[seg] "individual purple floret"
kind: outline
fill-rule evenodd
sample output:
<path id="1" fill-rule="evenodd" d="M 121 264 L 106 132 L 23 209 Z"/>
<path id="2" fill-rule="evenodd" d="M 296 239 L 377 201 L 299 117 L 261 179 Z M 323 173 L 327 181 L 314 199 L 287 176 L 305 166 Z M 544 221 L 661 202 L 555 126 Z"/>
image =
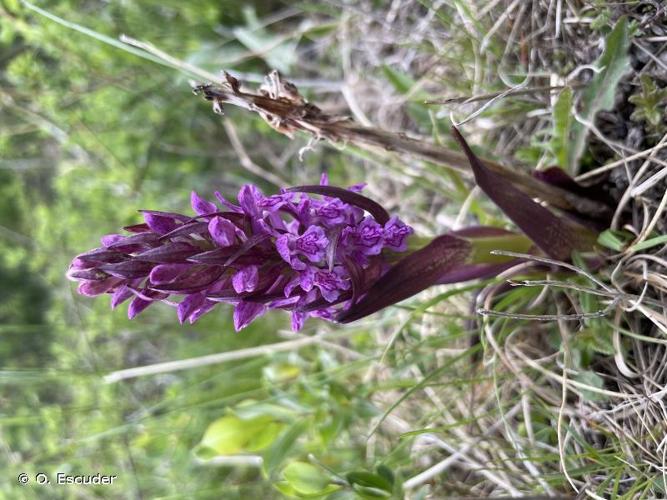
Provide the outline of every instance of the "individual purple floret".
<path id="1" fill-rule="evenodd" d="M 70 265 L 68 278 L 80 282 L 78 292 L 88 296 L 110 293 L 112 309 L 129 299 L 128 317 L 132 318 L 155 302 L 160 301 L 176 307 L 179 321 L 192 323 L 220 302 L 234 304 L 234 327 L 239 331 L 270 309 L 291 310 L 293 330 L 299 330 L 310 315 L 331 320 L 362 297 L 366 290 L 385 273 L 396 257 L 394 253 L 407 251 L 407 239 L 414 231 L 396 217 L 390 217 L 380 205 L 359 194 L 360 186 L 345 189 L 327 186 L 324 176 L 321 185 L 284 189 L 278 195 L 266 196 L 254 185 L 244 185 L 239 192 L 237 205 L 226 200 L 217 192 L 218 204 L 203 199 L 193 192 L 190 198 L 195 217 L 167 212 L 143 211 L 144 223 L 126 227 L 127 235 L 112 234 L 102 237 L 102 246 L 77 256 Z"/>

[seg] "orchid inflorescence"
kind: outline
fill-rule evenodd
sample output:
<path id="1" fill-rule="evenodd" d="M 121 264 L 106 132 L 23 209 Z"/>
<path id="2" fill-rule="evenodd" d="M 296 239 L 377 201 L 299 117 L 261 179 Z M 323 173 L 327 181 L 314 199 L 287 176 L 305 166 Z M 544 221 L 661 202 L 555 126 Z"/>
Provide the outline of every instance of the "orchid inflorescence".
<path id="1" fill-rule="evenodd" d="M 333 320 L 339 312 L 352 306 L 370 285 L 388 269 L 392 260 L 407 249 L 407 241 L 413 230 L 396 217 L 392 217 L 378 204 L 359 194 L 362 185 L 344 189 L 328 186 L 325 175 L 320 185 L 284 189 L 280 194 L 265 196 L 256 186 L 249 184 L 242 187 L 238 195 L 238 206 L 215 192 L 219 205 L 192 193 L 191 204 L 196 216 L 148 210 L 143 211 L 144 223 L 126 227 L 129 235 L 112 234 L 101 238 L 102 246 L 77 256 L 70 266 L 68 277 L 80 282 L 78 292 L 89 297 L 110 292 L 112 309 L 131 298 L 128 315 L 131 319 L 156 301 L 176 306 L 179 322 L 194 322 L 220 302 L 234 304 L 234 326 L 239 331 L 269 309 L 290 310 L 293 330 L 301 329 L 307 317 L 312 316 Z M 184 297 L 179 303 L 171 302 L 174 296 Z"/>
<path id="2" fill-rule="evenodd" d="M 374 201 L 360 194 L 361 184 L 347 189 L 330 186 L 325 175 L 319 185 L 287 188 L 267 197 L 254 185 L 242 186 L 236 205 L 215 192 L 219 206 L 192 193 L 191 199 L 195 217 L 175 213 L 143 210 L 144 223 L 125 228 L 131 235 L 112 234 L 102 238 L 102 246 L 77 256 L 69 267 L 68 278 L 80 282 L 79 293 L 86 295 L 112 294 L 112 308 L 131 298 L 128 314 L 131 319 L 154 302 L 164 302 L 177 308 L 179 322 L 193 322 L 222 302 L 234 304 L 234 326 L 239 331 L 269 309 L 290 310 L 293 330 L 300 330 L 308 317 L 313 316 L 342 323 L 358 320 L 435 285 L 491 277 L 521 261 L 517 253 L 541 253 L 558 260 L 569 260 L 573 252 L 589 252 L 594 248 L 599 228 L 604 227 L 611 211 L 606 199 L 596 188 L 584 188 L 556 167 L 535 174 L 530 183 L 517 174 L 477 157 L 455 126 L 451 131 L 462 150 L 478 187 L 514 222 L 521 232 L 494 227 L 468 227 L 426 240 L 413 234 L 414 230 Z M 280 94 L 257 95 L 240 92 L 237 80 L 228 78 L 232 92 L 221 93 L 209 85 L 198 87 L 217 106 L 221 99 L 256 110 L 259 102 L 249 105 L 244 99 L 255 99 L 272 109 L 299 105 L 280 119 L 274 117 L 269 121 L 283 131 L 290 124 L 310 130 L 303 121 L 315 114 L 321 124 L 339 123 L 335 118 L 322 118 L 302 99 L 287 98 Z M 505 256 L 493 255 L 492 250 L 505 251 Z"/>

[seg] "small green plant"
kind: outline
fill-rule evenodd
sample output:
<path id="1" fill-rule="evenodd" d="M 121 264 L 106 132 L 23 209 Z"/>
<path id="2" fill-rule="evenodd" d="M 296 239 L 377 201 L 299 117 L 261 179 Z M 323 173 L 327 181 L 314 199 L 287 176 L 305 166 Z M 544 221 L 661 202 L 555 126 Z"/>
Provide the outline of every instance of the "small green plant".
<path id="1" fill-rule="evenodd" d="M 665 129 L 665 125 L 667 97 L 667 88 L 659 88 L 649 74 L 643 74 L 640 76 L 641 90 L 627 100 L 631 103 L 635 105 L 635 109 L 630 118 L 639 122 L 645 122 L 648 128 L 657 135 L 664 133 Z"/>

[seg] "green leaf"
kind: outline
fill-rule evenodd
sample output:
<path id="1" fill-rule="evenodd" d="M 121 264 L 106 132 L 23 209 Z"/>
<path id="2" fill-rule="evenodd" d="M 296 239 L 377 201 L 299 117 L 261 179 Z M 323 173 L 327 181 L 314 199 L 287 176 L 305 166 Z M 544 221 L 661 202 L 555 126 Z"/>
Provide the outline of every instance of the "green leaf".
<path id="1" fill-rule="evenodd" d="M 280 481 L 273 484 L 276 489 L 285 496 L 292 498 L 299 497 L 298 493 L 292 486 L 289 482 L 285 481 Z"/>
<path id="2" fill-rule="evenodd" d="M 391 495 L 391 493 L 381 489 L 365 486 L 358 484 L 354 484 L 353 487 L 354 491 L 363 499 L 389 498 Z"/>
<path id="3" fill-rule="evenodd" d="M 311 495 L 317 494 L 326 489 L 330 482 L 330 478 L 319 468 L 311 464 L 297 461 L 289 464 L 283 471 L 284 478 L 295 491 L 302 494 Z"/>
<path id="4" fill-rule="evenodd" d="M 350 500 L 354 500 L 354 497 L 350 498 L 345 496 L 345 492 L 341 492 L 341 485 L 329 484 L 323 489 L 312 494 L 303 493 L 296 490 L 288 481 L 278 481 L 272 485 L 284 495 L 291 498 L 299 498 L 320 499 L 325 497 L 329 500 L 333 500 L 335 498 Z"/>
<path id="5" fill-rule="evenodd" d="M 393 471 L 387 466 L 383 464 L 379 464 L 376 468 L 377 473 L 390 483 L 392 485 L 393 485 L 395 481 L 395 477 Z"/>
<path id="6" fill-rule="evenodd" d="M 416 81 L 409 75 L 399 71 L 387 65 L 382 65 L 382 71 L 387 79 L 400 94 L 406 94 L 416 85 Z"/>
<path id="7" fill-rule="evenodd" d="M 263 469 L 266 474 L 270 476 L 277 467 L 279 467 L 294 447 L 298 439 L 306 430 L 308 423 L 306 420 L 301 420 L 286 429 L 269 447 L 263 455 Z"/>
<path id="8" fill-rule="evenodd" d="M 373 488 L 390 492 L 392 491 L 393 485 L 388 479 L 380 475 L 365 471 L 354 471 L 346 474 L 346 478 L 350 484 Z"/>
<path id="9" fill-rule="evenodd" d="M 635 252 L 645 250 L 649 248 L 667 243 L 667 235 L 661 235 L 644 241 L 631 247 L 631 250 Z"/>
<path id="10" fill-rule="evenodd" d="M 274 421 L 269 417 L 262 417 L 244 420 L 234 415 L 230 415 L 218 419 L 209 425 L 197 448 L 197 454 L 206 458 L 217 455 L 229 455 L 244 452 L 251 452 L 260 450 L 269 445 L 280 430 L 282 425 Z"/>
<path id="11" fill-rule="evenodd" d="M 345 422 L 343 416 L 339 413 L 335 413 L 330 416 L 328 420 L 318 425 L 318 429 L 320 437 L 325 445 L 329 445 L 335 437 L 339 436 L 338 435 L 344 427 Z"/>
<path id="12" fill-rule="evenodd" d="M 642 74 L 640 77 L 641 87 L 641 91 L 628 99 L 631 103 L 635 105 L 635 109 L 631 116 L 632 120 L 646 122 L 649 126 L 657 131 L 665 115 L 665 109 L 664 102 L 667 101 L 667 88 L 659 89 L 649 74 Z"/>
<path id="13" fill-rule="evenodd" d="M 572 349 L 588 349 L 609 356 L 613 355 L 614 351 L 611 328 L 600 328 L 591 327 L 583 329 L 577 333 L 572 343 Z"/>
<path id="14" fill-rule="evenodd" d="M 624 231 L 618 231 L 609 229 L 602 232 L 599 236 L 597 240 L 600 245 L 618 252 L 622 251 L 626 245 L 628 241 L 628 237 L 632 235 Z"/>
<path id="15" fill-rule="evenodd" d="M 667 491 L 665 488 L 665 477 L 661 474 L 656 474 L 653 478 L 649 480 L 651 489 L 652 487 L 659 492 L 663 497 Z"/>
<path id="16" fill-rule="evenodd" d="M 339 490 L 330 495 L 326 497 L 326 500 L 358 500 L 359 497 L 354 492 L 349 490 L 339 489 Z"/>
<path id="17" fill-rule="evenodd" d="M 573 378 L 578 382 L 585 384 L 598 389 L 602 389 L 604 386 L 604 379 L 592 371 L 586 370 L 585 371 L 581 371 Z M 606 399 L 606 396 L 597 392 L 586 390 L 587 389 L 578 388 L 581 392 L 583 397 L 587 400 L 594 401 L 602 401 Z"/>
<path id="18" fill-rule="evenodd" d="M 293 408 L 288 408 L 284 406 L 272 403 L 264 402 L 258 402 L 247 400 L 236 406 L 233 410 L 234 414 L 243 420 L 253 419 L 259 417 L 270 417 L 277 420 L 291 420 L 297 415 L 297 411 Z"/>
<path id="19" fill-rule="evenodd" d="M 550 148 L 555 159 L 557 165 L 563 168 L 567 168 L 570 139 L 570 135 L 573 119 L 572 103 L 573 97 L 573 92 L 571 87 L 566 87 L 559 95 L 553 108 L 553 134 L 550 143 Z"/>
<path id="20" fill-rule="evenodd" d="M 605 50 L 594 66 L 601 70 L 595 75 L 582 95 L 580 116 L 588 123 L 592 123 L 597 113 L 602 110 L 607 110 L 613 107 L 616 88 L 621 78 L 627 72 L 629 65 L 628 51 L 630 43 L 630 32 L 627 18 L 623 16 L 617 22 L 614 28 L 607 37 L 605 41 Z M 579 160 L 585 148 L 589 128 L 578 121 L 573 124 L 573 143 L 569 153 L 569 170 L 573 173 L 577 173 Z"/>

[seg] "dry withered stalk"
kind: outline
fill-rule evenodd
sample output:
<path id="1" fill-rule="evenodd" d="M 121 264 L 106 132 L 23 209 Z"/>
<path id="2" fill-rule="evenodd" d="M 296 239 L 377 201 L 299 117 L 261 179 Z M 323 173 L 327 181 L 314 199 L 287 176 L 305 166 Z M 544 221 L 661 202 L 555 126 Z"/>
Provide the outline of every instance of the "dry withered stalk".
<path id="1" fill-rule="evenodd" d="M 221 113 L 223 104 L 230 104 L 257 113 L 276 130 L 292 138 L 295 132 L 300 131 L 307 133 L 315 140 L 323 139 L 336 143 L 351 144 L 368 149 L 378 148 L 407 155 L 472 174 L 466 155 L 442 146 L 410 137 L 403 133 L 392 132 L 373 127 L 362 126 L 346 116 L 329 115 L 302 97 L 295 85 L 285 80 L 274 70 L 266 77 L 265 82 L 256 92 L 241 90 L 240 81 L 225 72 L 226 84 L 204 84 L 194 87 L 194 92 L 213 102 L 214 111 Z M 552 207 L 581 215 L 588 218 L 605 218 L 610 209 L 606 204 L 552 184 L 540 180 L 522 171 L 508 168 L 496 162 L 484 159 L 486 167 L 521 189 L 526 194 L 547 203 Z"/>

